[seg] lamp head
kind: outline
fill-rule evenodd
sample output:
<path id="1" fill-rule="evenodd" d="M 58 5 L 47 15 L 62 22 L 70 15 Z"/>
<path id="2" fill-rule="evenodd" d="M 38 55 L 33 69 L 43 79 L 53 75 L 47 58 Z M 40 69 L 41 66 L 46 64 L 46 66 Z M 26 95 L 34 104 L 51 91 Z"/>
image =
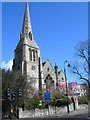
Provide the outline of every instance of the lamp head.
<path id="1" fill-rule="evenodd" d="M 68 68 L 69 67 L 72 65 L 68 64 Z"/>

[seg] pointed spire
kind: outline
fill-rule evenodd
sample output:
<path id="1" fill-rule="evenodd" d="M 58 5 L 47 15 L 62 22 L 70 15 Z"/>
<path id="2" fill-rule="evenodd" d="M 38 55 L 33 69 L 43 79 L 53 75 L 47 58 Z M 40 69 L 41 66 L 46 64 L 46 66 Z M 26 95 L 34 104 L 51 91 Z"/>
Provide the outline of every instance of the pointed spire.
<path id="1" fill-rule="evenodd" d="M 58 68 L 57 64 L 56 63 L 55 61 L 55 70 L 59 69 Z"/>
<path id="2" fill-rule="evenodd" d="M 57 66 L 56 62 L 55 61 L 55 66 Z"/>
<path id="3" fill-rule="evenodd" d="M 32 34 L 32 30 L 31 25 L 29 12 L 28 2 L 27 0 L 26 5 L 24 17 L 22 30 L 22 33 L 27 35 L 31 30 L 31 32 Z"/>
<path id="4" fill-rule="evenodd" d="M 48 58 L 47 56 L 47 61 L 49 61 Z"/>

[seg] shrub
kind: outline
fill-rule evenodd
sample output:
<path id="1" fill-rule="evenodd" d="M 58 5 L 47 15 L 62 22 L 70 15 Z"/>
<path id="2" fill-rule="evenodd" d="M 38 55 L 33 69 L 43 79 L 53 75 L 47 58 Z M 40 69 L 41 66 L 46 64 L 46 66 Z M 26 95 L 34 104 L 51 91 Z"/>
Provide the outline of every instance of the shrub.
<path id="1" fill-rule="evenodd" d="M 27 101 L 26 109 L 31 110 L 37 108 L 39 108 L 40 99 L 38 98 L 29 98 Z"/>
<path id="2" fill-rule="evenodd" d="M 55 106 L 59 107 L 62 106 L 66 106 L 67 104 L 67 96 L 62 93 L 58 93 L 54 95 L 51 100 L 50 103 L 51 106 Z M 69 98 L 68 99 L 69 105 L 70 103 L 71 102 Z"/>
<path id="3" fill-rule="evenodd" d="M 78 100 L 79 104 L 88 104 L 88 98 L 84 96 L 82 98 L 81 96 Z"/>

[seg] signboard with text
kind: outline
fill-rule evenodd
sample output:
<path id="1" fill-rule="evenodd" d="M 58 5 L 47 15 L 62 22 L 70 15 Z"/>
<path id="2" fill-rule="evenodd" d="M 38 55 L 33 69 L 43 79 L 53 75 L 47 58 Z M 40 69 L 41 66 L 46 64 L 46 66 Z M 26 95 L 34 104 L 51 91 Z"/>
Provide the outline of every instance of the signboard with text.
<path id="1" fill-rule="evenodd" d="M 45 92 L 44 94 L 45 100 L 50 100 L 51 96 L 50 98 L 50 92 Z"/>

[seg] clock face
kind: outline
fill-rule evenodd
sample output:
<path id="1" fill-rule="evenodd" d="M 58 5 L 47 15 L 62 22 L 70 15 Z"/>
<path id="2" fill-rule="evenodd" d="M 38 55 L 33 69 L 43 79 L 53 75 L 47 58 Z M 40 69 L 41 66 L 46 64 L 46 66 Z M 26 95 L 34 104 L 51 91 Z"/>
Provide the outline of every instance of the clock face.
<path id="1" fill-rule="evenodd" d="M 34 70 L 35 70 L 35 66 L 32 66 L 31 69 Z"/>

